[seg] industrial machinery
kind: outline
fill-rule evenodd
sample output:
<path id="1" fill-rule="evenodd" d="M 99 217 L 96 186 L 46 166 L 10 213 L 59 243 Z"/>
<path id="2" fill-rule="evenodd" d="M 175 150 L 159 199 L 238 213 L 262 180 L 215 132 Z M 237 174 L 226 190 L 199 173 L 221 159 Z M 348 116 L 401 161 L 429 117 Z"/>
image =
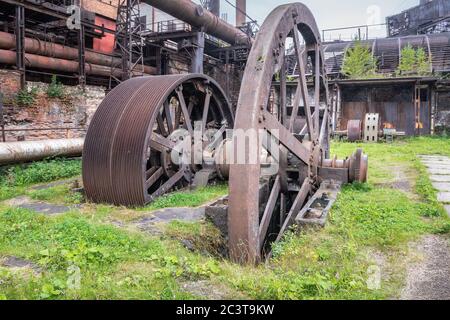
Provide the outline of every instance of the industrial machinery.
<path id="1" fill-rule="evenodd" d="M 195 74 L 136 78 L 126 81 L 110 92 L 96 113 L 87 134 L 84 152 L 83 176 L 87 197 L 93 201 L 132 206 L 142 205 L 171 190 L 191 184 L 202 185 L 209 180 L 218 177 L 229 180 L 228 219 L 229 253 L 233 262 L 256 263 L 269 253 L 271 243 L 280 239 L 284 231 L 295 222 L 303 224 L 309 219 L 321 219 L 331 205 L 341 184 L 354 181 L 366 182 L 368 158 L 359 150 L 344 161 L 329 157 L 330 107 L 324 62 L 319 33 L 314 17 L 305 5 L 297 3 L 277 7 L 264 22 L 253 44 L 243 78 L 235 117 L 223 92 L 213 80 L 203 75 Z M 293 44 L 299 71 L 294 97 L 287 96 L 286 53 L 288 43 Z M 201 160 L 184 151 L 187 147 L 200 148 Z M 313 74 L 307 75 L 307 65 L 312 65 Z M 200 145 L 195 135 L 203 136 Z M 294 130 L 302 122 L 303 130 Z M 244 144 L 238 142 L 244 132 Z M 313 88 L 308 88 L 308 81 L 313 83 Z M 206 134 L 209 128 L 214 134 Z M 274 90 L 279 91 L 275 99 Z"/>
<path id="2" fill-rule="evenodd" d="M 393 128 L 392 124 L 388 123 L 384 123 L 382 127 L 380 124 L 380 115 L 376 113 L 366 113 L 364 122 L 360 120 L 349 120 L 347 123 L 347 129 L 340 131 L 335 131 L 334 134 L 335 136 L 340 137 L 346 136 L 349 142 L 356 142 L 360 141 L 368 143 L 374 143 L 378 142 L 381 137 L 387 142 L 391 142 L 397 137 L 401 137 L 406 135 L 406 133 Z M 379 128 L 383 127 L 383 129 Z"/>

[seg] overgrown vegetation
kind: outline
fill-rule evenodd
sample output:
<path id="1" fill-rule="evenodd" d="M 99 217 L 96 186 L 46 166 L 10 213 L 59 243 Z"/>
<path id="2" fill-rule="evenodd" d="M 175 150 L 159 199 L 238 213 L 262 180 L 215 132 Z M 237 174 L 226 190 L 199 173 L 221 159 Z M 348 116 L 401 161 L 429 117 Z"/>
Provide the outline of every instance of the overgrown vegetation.
<path id="1" fill-rule="evenodd" d="M 20 90 L 17 94 L 16 99 L 18 105 L 22 107 L 29 107 L 34 105 L 35 104 L 38 93 L 38 89 L 37 88 L 33 88 L 29 90 L 25 88 L 25 89 Z"/>
<path id="2" fill-rule="evenodd" d="M 423 154 L 437 154 L 450 156 L 450 140 L 446 138 L 423 138 L 397 140 L 392 144 L 356 144 L 333 142 L 332 152 L 342 157 L 347 156 L 361 145 L 369 155 L 369 183 L 344 186 L 332 211 L 329 222 L 325 229 L 309 230 L 292 230 L 273 249 L 273 260 L 257 267 L 241 266 L 226 261 L 213 251 L 221 247 L 220 232 L 208 223 L 193 223 L 173 222 L 166 226 L 164 233 L 160 235 L 137 234 L 108 225 L 108 217 L 115 211 L 130 211 L 138 214 L 169 206 L 195 206 L 226 193 L 227 187 L 223 185 L 186 193 L 180 192 L 164 197 L 149 207 L 137 210 L 90 204 L 63 215 L 48 217 L 25 210 L 0 205 L 0 257 L 13 256 L 29 260 L 37 266 L 37 271 L 0 268 L 0 293 L 4 299 L 188 299 L 197 297 L 197 293 L 185 289 L 184 284 L 202 280 L 211 289 L 226 288 L 228 298 L 243 297 L 258 299 L 377 299 L 396 298 L 403 283 L 409 242 L 431 233 L 450 234 L 450 222 L 436 198 L 436 192 L 431 185 L 425 169 L 416 156 Z M 66 202 L 67 189 L 61 186 L 47 191 L 28 191 L 33 198 L 49 201 Z M 382 280 L 380 289 L 370 288 L 367 283 L 370 267 L 381 267 Z M 410 188 L 399 189 L 394 185 L 400 171 L 401 178 L 410 181 Z M 80 287 L 73 287 L 73 270 L 79 270 L 81 277 Z"/>
<path id="3" fill-rule="evenodd" d="M 47 160 L 26 165 L 18 165 L 0 168 L 0 200 L 4 200 L 24 193 L 25 187 L 34 184 L 43 183 L 77 176 L 81 174 L 81 160 L 65 159 L 54 159 L 52 160 Z"/>
<path id="4" fill-rule="evenodd" d="M 415 49 L 409 44 L 401 50 L 400 62 L 398 68 L 396 72 L 397 76 L 426 76 L 431 74 L 431 65 L 428 56 L 423 48 L 419 48 Z"/>
<path id="5" fill-rule="evenodd" d="M 50 98 L 57 98 L 61 99 L 65 97 L 65 94 L 64 87 L 57 79 L 56 75 L 53 75 L 52 78 L 51 82 L 48 87 L 47 90 L 47 96 Z"/>
<path id="6" fill-rule="evenodd" d="M 377 76 L 376 69 L 377 71 L 377 61 L 371 52 L 370 48 L 357 41 L 354 46 L 354 47 L 347 49 L 345 53 L 341 72 L 346 76 L 351 79 L 362 79 L 373 78 Z"/>

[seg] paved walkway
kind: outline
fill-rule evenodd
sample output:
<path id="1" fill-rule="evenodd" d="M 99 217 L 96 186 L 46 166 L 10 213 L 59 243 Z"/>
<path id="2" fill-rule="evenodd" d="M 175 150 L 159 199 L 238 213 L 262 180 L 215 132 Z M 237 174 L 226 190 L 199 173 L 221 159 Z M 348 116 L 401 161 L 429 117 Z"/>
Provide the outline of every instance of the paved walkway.
<path id="1" fill-rule="evenodd" d="M 438 196 L 438 201 L 442 202 L 447 212 L 450 217 L 450 158 L 443 156 L 419 156 L 427 168 L 430 174 L 430 178 L 434 187 L 439 191 Z"/>

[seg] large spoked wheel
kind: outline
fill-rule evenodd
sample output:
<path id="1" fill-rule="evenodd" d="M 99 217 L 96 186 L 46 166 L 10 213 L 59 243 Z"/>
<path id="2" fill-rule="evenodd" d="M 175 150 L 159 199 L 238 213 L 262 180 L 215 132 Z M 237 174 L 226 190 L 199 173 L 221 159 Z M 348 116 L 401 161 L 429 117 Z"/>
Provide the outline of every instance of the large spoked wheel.
<path id="1" fill-rule="evenodd" d="M 194 129 L 202 135 L 209 129 L 225 133 L 225 129 L 231 129 L 233 125 L 233 115 L 229 102 L 220 87 L 210 78 L 203 75 L 193 74 L 137 78 L 124 82 L 108 94 L 94 116 L 87 134 L 83 157 L 83 179 L 87 197 L 93 202 L 130 206 L 139 206 L 144 205 L 175 188 L 182 187 L 190 184 L 194 173 L 202 168 L 202 162 L 197 162 L 193 159 L 174 161 L 174 149 L 185 139 L 194 137 Z"/>
<path id="2" fill-rule="evenodd" d="M 231 259 L 238 262 L 258 262 L 264 254 L 270 250 L 270 243 L 278 238 L 305 203 L 309 196 L 319 184 L 318 169 L 322 162 L 329 152 L 329 118 L 328 89 L 324 73 L 323 58 L 318 29 L 313 16 L 307 7 L 301 4 L 288 4 L 276 8 L 267 18 L 258 34 L 251 51 L 242 83 L 237 110 L 235 129 L 252 130 L 263 130 L 279 140 L 278 160 L 279 170 L 277 174 L 266 176 L 262 174 L 262 166 L 259 156 L 257 163 L 233 164 L 230 169 L 229 230 Z M 286 79 L 287 61 L 291 62 L 294 57 L 297 72 L 294 90 L 288 90 L 293 86 L 288 86 Z M 245 149 L 246 159 L 250 158 L 251 149 Z M 257 143 L 264 153 L 263 142 L 260 138 Z M 287 59 L 290 45 L 294 54 Z M 312 69 L 312 75 L 307 75 L 308 69 Z M 274 91 L 279 93 L 274 96 Z"/>

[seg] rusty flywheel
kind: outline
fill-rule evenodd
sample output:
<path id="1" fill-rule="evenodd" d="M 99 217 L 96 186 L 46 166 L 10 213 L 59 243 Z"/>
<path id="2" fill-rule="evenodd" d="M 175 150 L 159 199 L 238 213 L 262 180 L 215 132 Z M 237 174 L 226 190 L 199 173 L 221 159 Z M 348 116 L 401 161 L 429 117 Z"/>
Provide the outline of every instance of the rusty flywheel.
<path id="1" fill-rule="evenodd" d="M 329 103 L 328 88 L 319 33 L 314 17 L 308 8 L 301 3 L 278 6 L 267 18 L 261 28 L 253 45 L 244 74 L 237 108 L 234 140 L 238 131 L 262 130 L 279 141 L 279 149 L 275 153 L 280 155 L 278 162 L 279 170 L 271 175 L 263 174 L 262 170 L 265 165 L 258 156 L 258 161 L 251 163 L 237 163 L 230 166 L 230 190 L 228 220 L 231 259 L 238 262 L 258 262 L 266 252 L 270 251 L 270 243 L 277 240 L 293 221 L 311 196 L 319 187 L 321 182 L 326 178 L 340 176 L 342 181 L 365 181 L 367 176 L 367 158 L 359 151 L 350 159 L 339 161 L 325 161 L 329 156 Z M 294 76 L 296 82 L 287 81 L 287 55 L 295 58 Z M 245 148 L 245 159 L 251 158 L 251 148 Z M 262 138 L 257 142 L 260 149 L 267 149 Z M 273 97 L 273 91 L 280 93 Z"/>
<path id="2" fill-rule="evenodd" d="M 193 135 L 194 125 L 200 124 L 202 134 L 209 128 L 225 134 L 225 129 L 232 129 L 234 121 L 230 105 L 225 95 L 215 81 L 205 75 L 191 74 L 134 78 L 123 83 L 110 92 L 99 107 L 93 118 L 87 134 L 83 155 L 83 180 L 87 197 L 92 201 L 99 203 L 110 203 L 118 205 L 133 206 L 145 205 L 157 197 L 174 189 L 192 183 L 194 174 L 202 168 L 202 163 L 186 161 L 174 162 L 172 157 L 174 148 L 188 134 Z"/>

